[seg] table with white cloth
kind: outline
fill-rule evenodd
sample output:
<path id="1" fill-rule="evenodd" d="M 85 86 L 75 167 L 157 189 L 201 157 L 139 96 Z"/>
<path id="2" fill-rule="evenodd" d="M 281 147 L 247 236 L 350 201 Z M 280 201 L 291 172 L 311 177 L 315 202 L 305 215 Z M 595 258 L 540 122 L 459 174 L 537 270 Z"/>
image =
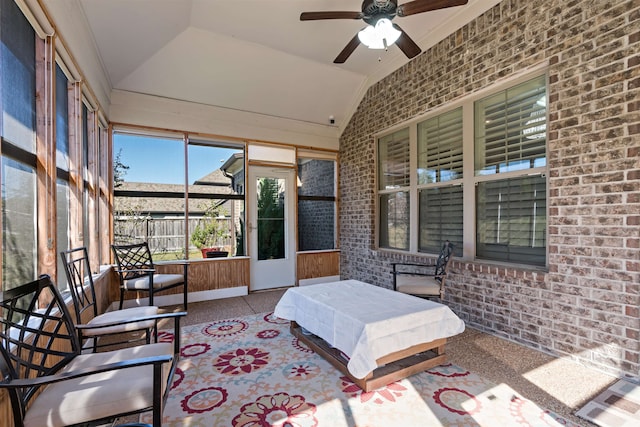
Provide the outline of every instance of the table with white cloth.
<path id="1" fill-rule="evenodd" d="M 291 321 L 291 332 L 348 376 L 366 392 L 445 362 L 444 346 L 447 338 L 464 332 L 464 322 L 447 306 L 355 280 L 339 281 L 292 288 L 287 290 L 276 306 L 274 315 Z"/>

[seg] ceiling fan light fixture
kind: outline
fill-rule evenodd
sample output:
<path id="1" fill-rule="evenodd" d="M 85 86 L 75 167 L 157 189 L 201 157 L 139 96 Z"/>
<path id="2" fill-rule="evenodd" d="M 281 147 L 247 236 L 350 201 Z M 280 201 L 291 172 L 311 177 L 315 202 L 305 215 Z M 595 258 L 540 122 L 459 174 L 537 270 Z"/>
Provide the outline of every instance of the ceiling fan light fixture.
<path id="1" fill-rule="evenodd" d="M 369 25 L 358 33 L 358 37 L 361 43 L 371 49 L 386 49 L 386 47 L 395 43 L 402 33 L 394 28 L 390 20 L 386 18 L 381 18 L 376 22 L 375 26 Z"/>

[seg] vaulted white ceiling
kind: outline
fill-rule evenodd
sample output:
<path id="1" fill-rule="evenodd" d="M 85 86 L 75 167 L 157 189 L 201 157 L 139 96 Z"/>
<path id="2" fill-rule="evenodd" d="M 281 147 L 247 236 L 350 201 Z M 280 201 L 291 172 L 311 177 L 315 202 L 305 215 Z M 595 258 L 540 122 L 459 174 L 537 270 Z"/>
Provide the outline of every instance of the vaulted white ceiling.
<path id="1" fill-rule="evenodd" d="M 334 59 L 347 43 L 365 24 L 360 20 L 329 20 L 300 22 L 300 12 L 334 10 L 361 11 L 361 0 L 57 0 L 49 3 L 53 17 L 58 16 L 64 21 L 64 14 L 76 6 L 81 11 L 110 89 L 134 92 L 312 123 L 329 124 L 329 117 L 334 116 L 337 127 L 344 126 L 368 87 L 408 61 L 396 45 L 386 50 L 369 50 L 361 44 L 344 64 L 333 64 Z M 394 21 L 424 50 L 496 4 L 500 0 L 469 0 L 468 5 L 403 17 L 396 17 Z"/>

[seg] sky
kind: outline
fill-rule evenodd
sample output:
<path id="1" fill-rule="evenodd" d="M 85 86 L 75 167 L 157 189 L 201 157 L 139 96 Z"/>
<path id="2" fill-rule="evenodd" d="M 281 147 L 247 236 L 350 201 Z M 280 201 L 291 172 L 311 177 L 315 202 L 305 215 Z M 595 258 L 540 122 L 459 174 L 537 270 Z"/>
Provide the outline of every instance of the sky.
<path id="1" fill-rule="evenodd" d="M 141 182 L 175 184 L 184 184 L 184 147 L 182 139 L 172 139 L 123 134 L 114 134 L 113 144 L 114 148 L 114 159 L 120 152 L 120 161 L 129 168 L 124 176 L 124 182 Z M 234 153 L 241 150 L 205 146 L 189 145 L 189 180 L 190 184 L 217 169 Z"/>

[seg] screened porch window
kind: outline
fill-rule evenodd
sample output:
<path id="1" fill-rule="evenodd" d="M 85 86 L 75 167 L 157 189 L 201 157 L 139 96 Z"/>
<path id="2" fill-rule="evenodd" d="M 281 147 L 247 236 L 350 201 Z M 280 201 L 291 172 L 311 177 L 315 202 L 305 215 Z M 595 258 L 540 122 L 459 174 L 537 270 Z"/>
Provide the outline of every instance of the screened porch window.
<path id="1" fill-rule="evenodd" d="M 114 191 L 114 237 L 116 243 L 148 242 L 154 260 L 192 259 L 244 255 L 244 148 L 220 143 L 167 136 L 116 132 L 113 137 L 115 174 Z"/>
<path id="2" fill-rule="evenodd" d="M 307 158 L 298 158 L 298 208 L 297 212 L 298 238 L 298 251 L 335 249 L 336 242 L 336 161 L 330 160 Z"/>
<path id="3" fill-rule="evenodd" d="M 36 262 L 36 180 L 36 75 L 36 37 L 32 28 L 13 0 L 0 0 L 0 95 L 0 134 L 2 147 L 1 168 L 2 226 L 2 291 L 37 278 Z"/>

